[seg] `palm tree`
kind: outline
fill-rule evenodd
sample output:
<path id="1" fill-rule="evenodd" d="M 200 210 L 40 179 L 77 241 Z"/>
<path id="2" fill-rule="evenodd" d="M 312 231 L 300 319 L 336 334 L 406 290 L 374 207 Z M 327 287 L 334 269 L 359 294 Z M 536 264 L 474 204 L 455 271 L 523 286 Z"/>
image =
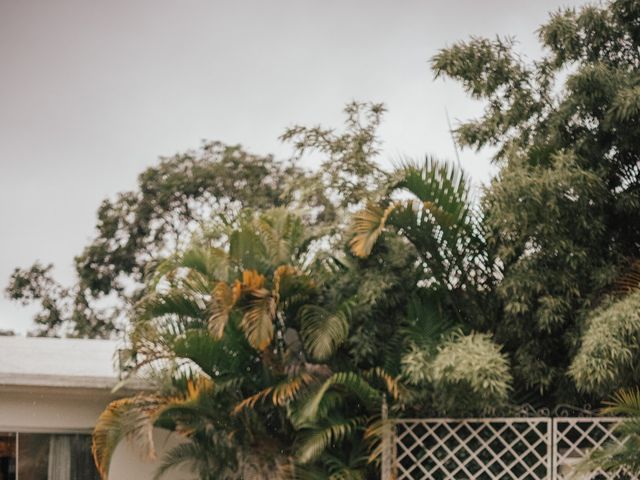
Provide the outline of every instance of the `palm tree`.
<path id="1" fill-rule="evenodd" d="M 415 278 L 412 295 L 391 307 L 403 311 L 383 314 L 387 334 L 380 344 L 376 363 L 367 368 L 350 359 L 352 371 L 338 371 L 294 405 L 293 418 L 295 425 L 302 430 L 298 452 L 299 462 L 313 461 L 327 469 L 326 463 L 340 448 L 344 454 L 345 444 L 351 446 L 350 464 L 344 467 L 345 478 L 367 478 L 374 473 L 368 464 L 380 451 L 376 446 L 382 431 L 379 416 L 383 393 L 395 413 L 421 404 L 424 394 L 432 391 L 438 374 L 446 378 L 449 365 L 470 349 L 473 368 L 465 375 L 457 375 L 455 379 L 463 384 L 454 394 L 468 396 L 482 410 L 490 410 L 504 403 L 509 391 L 510 375 L 506 358 L 488 336 L 479 334 L 463 335 L 459 330 L 480 322 L 484 298 L 494 277 L 479 217 L 472 205 L 464 175 L 453 166 L 428 159 L 422 164 L 406 163 L 390 175 L 389 185 L 379 201 L 368 205 L 354 215 L 351 251 L 370 269 L 367 257 L 385 254 L 375 248 L 381 242 L 380 237 L 386 232 L 404 241 L 404 248 L 412 252 L 416 274 L 407 274 L 405 278 Z M 346 261 L 345 271 L 340 274 L 357 281 L 360 270 Z M 418 353 L 419 363 L 412 355 Z"/>
<path id="2" fill-rule="evenodd" d="M 355 237 L 351 244 L 355 259 L 323 252 L 323 241 L 309 234 L 299 216 L 278 208 L 261 214 L 243 213 L 236 222 L 220 222 L 223 231 L 204 232 L 190 249 L 160 265 L 138 307 L 130 338 L 131 371 L 158 382 L 155 392 L 114 402 L 103 414 L 94 434 L 94 455 L 105 478 L 112 453 L 119 441 L 128 437 L 141 444 L 144 455 L 154 456 L 151 432 L 155 425 L 178 433 L 190 440 L 166 454 L 158 474 L 185 462 L 203 479 L 216 478 L 370 478 L 374 476 L 383 396 L 395 412 L 420 399 L 425 387 L 417 382 L 407 389 L 407 355 L 416 351 L 431 363 L 453 330 L 475 316 L 473 308 L 489 282 L 490 263 L 483 251 L 483 241 L 462 175 L 453 169 L 429 160 L 423 165 L 406 165 L 396 172 L 384 198 L 355 215 Z M 403 267 L 402 275 L 413 280 L 376 315 L 388 316 L 381 325 L 362 304 L 359 275 L 385 262 L 364 257 L 378 255 L 375 244 L 392 243 L 394 238 L 403 240 L 402 249 L 414 252 L 407 271 Z M 375 354 L 362 361 L 352 355 L 354 311 L 363 330 L 379 330 L 385 334 L 373 345 Z M 397 233 L 381 242 L 380 237 L 387 230 Z M 415 197 L 407 200 L 397 193 L 410 191 Z M 482 385 L 484 372 L 474 371 Z M 426 362 L 419 370 L 429 370 L 432 366 Z"/>
<path id="3" fill-rule="evenodd" d="M 325 362 L 346 338 L 348 331 L 348 301 L 331 309 L 317 302 L 322 290 L 307 271 L 310 263 L 309 240 L 297 216 L 278 209 L 246 219 L 225 235 L 224 248 L 200 244 L 160 266 L 151 290 L 140 303 L 134 328 L 130 336 L 133 371 L 163 379 L 158 393 L 116 401 L 103 413 L 94 433 L 94 453 L 98 467 L 105 477 L 113 450 L 122 438 L 131 438 L 142 445 L 144 453 L 153 457 L 152 428 L 157 425 L 182 434 L 191 442 L 182 444 L 166 456 L 159 474 L 180 463 L 187 462 L 198 470 L 199 478 L 291 478 L 299 458 L 294 447 L 295 431 L 303 426 L 292 421 L 294 403 L 320 389 L 326 392 L 328 384 L 348 386 L 351 376 L 337 376 Z"/>
<path id="4" fill-rule="evenodd" d="M 421 283 L 440 295 L 458 321 L 469 322 L 474 315 L 482 315 L 482 293 L 490 289 L 495 278 L 494 263 L 487 248 L 480 215 L 473 205 L 467 180 L 463 172 L 451 164 L 427 157 L 423 163 L 405 162 L 391 175 L 389 185 L 383 198 L 378 203 L 370 203 L 354 216 L 353 227 L 354 235 L 350 243 L 353 253 L 360 258 L 371 254 L 380 236 L 386 231 L 394 232 L 406 240 L 413 248 L 421 270 Z"/>
<path id="5" fill-rule="evenodd" d="M 505 403 L 510 389 L 511 377 L 507 359 L 489 335 L 473 333 L 473 329 L 489 329 L 495 313 L 489 297 L 497 277 L 496 266 L 486 242 L 481 216 L 472 201 L 466 177 L 461 170 L 450 164 L 427 158 L 422 162 L 405 162 L 391 174 L 387 189 L 377 202 L 372 202 L 354 215 L 352 238 L 350 244 L 353 254 L 361 258 L 375 256 L 382 237 L 386 235 L 401 240 L 413 256 L 416 273 L 415 293 L 407 304 L 406 313 L 388 341 L 393 350 L 388 356 L 393 363 L 385 365 L 388 371 L 401 371 L 400 380 L 416 387 L 411 402 L 415 407 L 423 403 L 425 393 L 431 392 L 431 408 L 452 414 L 460 414 L 470 409 L 486 413 Z M 455 365 L 468 365 L 464 372 Z"/>

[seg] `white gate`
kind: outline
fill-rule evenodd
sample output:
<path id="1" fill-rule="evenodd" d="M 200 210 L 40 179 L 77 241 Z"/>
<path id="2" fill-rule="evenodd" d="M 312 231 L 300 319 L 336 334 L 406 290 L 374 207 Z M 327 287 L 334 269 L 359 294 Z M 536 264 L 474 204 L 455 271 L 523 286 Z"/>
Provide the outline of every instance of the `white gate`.
<path id="1" fill-rule="evenodd" d="M 613 474 L 598 472 L 585 476 L 571 477 L 576 463 L 591 450 L 609 441 L 618 441 L 611 431 L 619 419 L 595 417 L 537 417 L 531 418 L 427 419 L 398 420 L 393 422 L 394 426 L 388 440 L 392 446 L 383 456 L 383 480 L 476 480 L 567 480 L 571 478 L 607 480 L 637 479 L 620 472 Z M 391 464 L 391 468 L 384 469 L 384 464 Z"/>

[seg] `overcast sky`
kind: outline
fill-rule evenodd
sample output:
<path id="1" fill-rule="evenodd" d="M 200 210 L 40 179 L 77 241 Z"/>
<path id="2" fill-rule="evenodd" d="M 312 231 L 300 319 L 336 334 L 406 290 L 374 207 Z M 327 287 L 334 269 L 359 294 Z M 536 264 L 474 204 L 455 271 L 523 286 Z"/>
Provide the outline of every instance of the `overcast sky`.
<path id="1" fill-rule="evenodd" d="M 251 151 L 287 157 L 291 150 L 276 139 L 292 123 L 340 126 L 342 105 L 353 99 L 385 102 L 389 110 L 381 130 L 384 162 L 402 155 L 419 156 L 430 153 L 446 159 L 455 157 L 444 111 L 448 110 L 453 122 L 476 115 L 481 107 L 468 99 L 456 83 L 434 80 L 427 61 L 438 49 L 473 35 L 514 35 L 524 53 L 534 57 L 539 53 L 535 32 L 553 9 L 585 3 L 577 0 L 266 0 L 205 1 L 146 0 L 0 0 L 0 286 L 3 290 L 14 266 L 29 266 L 35 259 L 54 263 L 59 280 L 72 282 L 72 260 L 93 235 L 96 209 L 103 198 L 134 187 L 137 174 L 161 157 L 199 145 L 202 138 L 242 144 Z M 30 310 L 13 304 L 2 295 L 0 302 L 0 327 L 23 332 L 30 328 Z M 462 152 L 463 164 L 478 184 L 492 175 L 487 153 Z"/>

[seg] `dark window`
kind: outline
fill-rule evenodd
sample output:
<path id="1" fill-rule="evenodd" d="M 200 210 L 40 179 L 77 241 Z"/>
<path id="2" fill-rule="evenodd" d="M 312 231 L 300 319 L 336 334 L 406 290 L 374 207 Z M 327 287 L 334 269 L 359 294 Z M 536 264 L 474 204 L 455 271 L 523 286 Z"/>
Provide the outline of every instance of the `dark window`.
<path id="1" fill-rule="evenodd" d="M 0 480 L 16 480 L 16 435 L 12 433 L 6 434 L 0 432 Z"/>
<path id="2" fill-rule="evenodd" d="M 0 480 L 100 480 L 92 458 L 91 451 L 91 436 L 84 434 L 57 434 L 20 433 L 16 434 L 0 434 Z M 18 476 L 16 477 L 16 462 Z"/>

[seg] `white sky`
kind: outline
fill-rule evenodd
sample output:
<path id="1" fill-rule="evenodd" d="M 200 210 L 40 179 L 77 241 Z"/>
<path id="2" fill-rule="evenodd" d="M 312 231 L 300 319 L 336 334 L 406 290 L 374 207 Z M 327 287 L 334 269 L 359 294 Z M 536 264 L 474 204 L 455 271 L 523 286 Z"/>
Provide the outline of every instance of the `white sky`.
<path id="1" fill-rule="evenodd" d="M 553 9 L 586 3 L 580 0 L 273 0 L 204 1 L 192 0 L 0 0 L 0 275 L 0 286 L 3 290 L 14 266 L 28 267 L 35 260 L 55 263 L 58 279 L 71 283 L 73 258 L 92 237 L 96 210 L 102 198 L 134 187 L 137 174 L 159 157 L 197 146 L 203 138 L 241 144 L 251 151 L 286 157 L 291 150 L 276 139 L 286 127 L 296 123 L 341 126 L 343 105 L 353 99 L 385 102 L 389 110 L 381 130 L 385 161 L 404 155 L 419 156 L 429 153 L 446 159 L 455 156 L 446 123 L 445 107 L 454 121 L 476 115 L 481 107 L 468 99 L 455 82 L 434 81 L 427 61 L 438 49 L 473 35 L 516 35 L 523 52 L 533 57 L 539 53 L 535 31 Z M 29 328 L 32 311 L 13 304 L 0 295 L 0 327 L 23 332 Z M 488 153 L 463 152 L 462 163 L 478 183 L 490 177 Z"/>

